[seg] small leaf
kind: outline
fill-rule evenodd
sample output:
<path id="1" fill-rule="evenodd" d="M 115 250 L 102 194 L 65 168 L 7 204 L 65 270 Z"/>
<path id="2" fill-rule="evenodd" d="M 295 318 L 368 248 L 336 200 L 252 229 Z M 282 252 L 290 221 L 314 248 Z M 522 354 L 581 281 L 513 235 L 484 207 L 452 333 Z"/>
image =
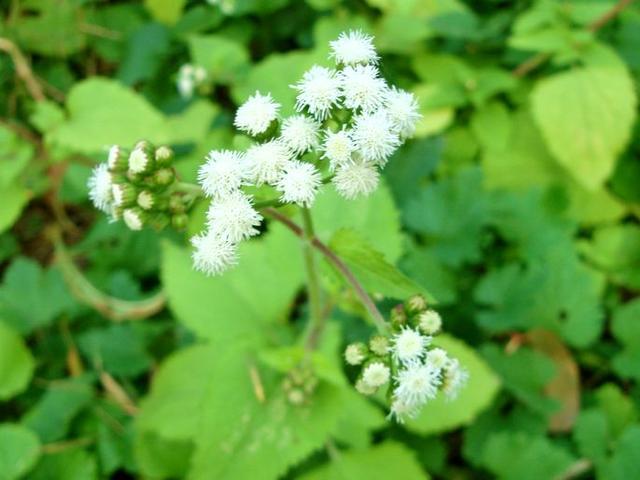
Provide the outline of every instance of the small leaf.
<path id="1" fill-rule="evenodd" d="M 0 400 L 6 400 L 21 392 L 26 388 L 32 377 L 35 366 L 34 358 L 19 335 L 1 321 L 0 322 Z"/>
<path id="2" fill-rule="evenodd" d="M 40 455 L 40 443 L 36 435 L 28 429 L 22 426 L 6 423 L 0 424 L 0 480 L 16 480 L 24 475 L 32 469 Z"/>
<path id="3" fill-rule="evenodd" d="M 187 0 L 144 0 L 144 5 L 154 18 L 160 22 L 170 25 L 174 24 L 180 19 L 182 12 Z"/>
<path id="4" fill-rule="evenodd" d="M 624 378 L 633 378 L 640 381 L 640 298 L 619 307 L 614 311 L 612 325 L 612 331 L 615 337 L 624 347 L 623 351 L 617 354 L 613 359 L 613 366 L 615 371 Z"/>

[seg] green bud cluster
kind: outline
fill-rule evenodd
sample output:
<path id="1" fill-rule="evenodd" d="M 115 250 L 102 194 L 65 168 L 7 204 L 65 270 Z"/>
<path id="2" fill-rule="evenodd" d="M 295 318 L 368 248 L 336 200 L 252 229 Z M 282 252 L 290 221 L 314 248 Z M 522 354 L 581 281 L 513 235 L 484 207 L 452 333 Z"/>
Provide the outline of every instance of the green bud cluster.
<path id="1" fill-rule="evenodd" d="M 297 366 L 290 370 L 283 381 L 282 385 L 287 401 L 294 406 L 301 406 L 309 403 L 318 385 L 319 381 L 311 366 L 305 363 Z"/>
<path id="2" fill-rule="evenodd" d="M 131 230 L 141 230 L 145 225 L 160 231 L 169 226 L 182 230 L 186 227 L 188 219 L 187 212 L 194 200 L 176 189 L 176 174 L 173 166 L 174 154 L 170 147 L 164 146 L 156 147 L 144 139 L 135 144 L 130 152 L 118 146 L 111 147 L 107 164 L 111 177 L 113 212 L 114 219 L 122 219 Z"/>

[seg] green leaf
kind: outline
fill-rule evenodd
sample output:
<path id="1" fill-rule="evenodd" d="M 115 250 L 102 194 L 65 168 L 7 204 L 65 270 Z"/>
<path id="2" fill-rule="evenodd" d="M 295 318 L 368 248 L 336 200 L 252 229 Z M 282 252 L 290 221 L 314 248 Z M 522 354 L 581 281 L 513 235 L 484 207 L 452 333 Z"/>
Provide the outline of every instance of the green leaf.
<path id="1" fill-rule="evenodd" d="M 81 449 L 70 449 L 60 453 L 52 454 L 45 456 L 30 476 L 28 480 L 50 480 L 54 479 L 75 480 L 98 480 L 97 465 L 95 458 L 86 451 Z"/>
<path id="2" fill-rule="evenodd" d="M 7 423 L 2 423 L 0 426 L 0 480 L 16 480 L 27 473 L 32 469 L 40 455 L 40 443 L 36 435 L 26 428 L 21 426 Z"/>
<path id="3" fill-rule="evenodd" d="M 64 438 L 68 431 L 72 421 L 81 410 L 88 406 L 93 398 L 93 391 L 87 383 L 81 380 L 65 380 L 53 384 L 33 407 L 25 413 L 21 422 L 37 433 L 43 442 L 51 442 Z"/>
<path id="4" fill-rule="evenodd" d="M 524 433 L 505 433 L 493 434 L 487 441 L 483 458 L 485 466 L 501 480 L 534 480 L 558 478 L 571 464 L 573 460 L 571 455 L 563 448 L 556 445 L 543 436 L 531 436 Z"/>
<path id="5" fill-rule="evenodd" d="M 606 458 L 607 454 L 607 446 L 611 440 L 607 418 L 600 409 L 591 408 L 582 411 L 579 416 L 574 427 L 573 436 L 581 455 L 593 461 L 598 466 L 602 465 Z"/>
<path id="6" fill-rule="evenodd" d="M 249 70 L 249 55 L 245 47 L 241 44 L 222 35 L 208 35 L 206 36 L 193 36 L 189 38 L 189 46 L 192 60 L 195 64 L 204 68 L 207 72 L 212 82 L 219 84 L 232 84 L 238 81 L 239 78 Z"/>
<path id="7" fill-rule="evenodd" d="M 354 200 L 348 201 L 338 195 L 333 188 L 326 188 L 320 192 L 312 209 L 312 215 L 316 234 L 323 242 L 328 243 L 337 230 L 345 228 L 351 229 L 359 234 L 374 248 L 386 256 L 388 261 L 393 263 L 397 261 L 401 255 L 403 248 L 403 242 L 400 227 L 399 214 L 395 206 L 389 189 L 382 183 L 377 190 L 368 197 Z"/>
<path id="8" fill-rule="evenodd" d="M 144 0 L 144 5 L 151 14 L 153 18 L 162 23 L 169 25 L 175 24 L 180 19 L 182 12 L 187 0 Z"/>
<path id="9" fill-rule="evenodd" d="M 613 334 L 616 338 L 624 347 L 623 351 L 617 354 L 612 360 L 614 369 L 618 374 L 625 378 L 632 378 L 640 381 L 640 298 L 619 307 L 614 311 L 612 325 L 612 330 Z"/>
<path id="10" fill-rule="evenodd" d="M 192 445 L 188 442 L 169 441 L 155 434 L 138 430 L 134 446 L 136 462 L 141 474 L 153 478 L 184 478 L 187 474 L 190 458 L 192 451 Z M 186 414 L 181 418 L 187 418 Z"/>
<path id="11" fill-rule="evenodd" d="M 634 224 L 622 224 L 605 226 L 596 230 L 591 240 L 580 242 L 581 250 L 594 265 L 605 272 L 612 282 L 635 289 L 640 289 L 640 227 Z"/>
<path id="12" fill-rule="evenodd" d="M 456 282 L 457 278 L 452 271 L 442 264 L 434 254 L 427 248 L 412 245 L 407 249 L 407 253 L 400 261 L 400 269 L 410 278 L 430 292 L 439 304 L 451 304 L 457 299 Z"/>
<path id="13" fill-rule="evenodd" d="M 640 449 L 640 425 L 634 425 L 627 428 L 617 442 L 617 446 L 606 469 L 605 478 L 613 480 L 625 480 L 640 477 L 640 465 L 637 460 L 637 454 Z"/>
<path id="14" fill-rule="evenodd" d="M 168 129 L 164 116 L 138 94 L 115 81 L 104 78 L 94 77 L 75 84 L 67 98 L 66 105 L 70 118 L 52 132 L 51 137 L 53 141 L 72 150 L 84 153 L 106 152 L 105 147 L 116 144 L 129 147 L 143 138 L 156 143 L 164 143 L 168 137 Z"/>
<path id="15" fill-rule="evenodd" d="M 461 169 L 455 176 L 429 185 L 422 191 L 421 195 L 408 204 L 403 213 L 408 227 L 420 234 L 424 235 L 426 244 L 430 246 L 432 252 L 447 265 L 457 266 L 466 260 L 479 260 L 481 231 L 487 216 L 487 202 L 482 187 L 482 175 L 478 168 Z"/>
<path id="16" fill-rule="evenodd" d="M 24 207 L 30 198 L 30 194 L 28 190 L 24 189 L 21 185 L 14 185 L 4 187 L 0 187 L 0 203 L 3 207 L 0 211 L 0 234 L 9 228 L 10 228 L 20 215 Z"/>
<path id="17" fill-rule="evenodd" d="M 458 359 L 461 365 L 469 371 L 469 381 L 455 400 L 449 401 L 442 395 L 425 405 L 417 419 L 407 422 L 407 428 L 421 434 L 435 434 L 444 432 L 468 425 L 481 413 L 490 406 L 500 387 L 500 380 L 483 359 L 463 342 L 445 334 L 437 336 L 434 340 L 434 344 L 443 348 L 453 357 Z"/>
<path id="18" fill-rule="evenodd" d="M 278 225 L 273 225 L 268 234 L 261 238 L 243 243 L 240 247 L 240 261 L 238 266 L 219 277 L 208 277 L 194 270 L 189 252 L 167 242 L 163 246 L 162 276 L 170 307 L 180 321 L 201 337 L 226 342 L 242 339 L 249 341 L 259 341 L 264 334 L 264 327 L 285 319 L 292 299 L 302 282 L 303 275 L 301 246 L 298 238 Z"/>
<path id="19" fill-rule="evenodd" d="M 152 359 L 146 350 L 145 341 L 142 330 L 131 324 L 111 325 L 109 327 L 92 329 L 85 332 L 78 338 L 81 350 L 90 361 L 99 368 L 117 376 L 134 376 L 140 374 L 150 367 Z"/>
<path id="20" fill-rule="evenodd" d="M 167 359 L 155 375 L 150 394 L 141 402 L 139 414 L 137 420 L 140 430 L 154 432 L 167 440 L 185 441 L 194 436 L 198 430 L 200 419 L 195 413 L 201 408 L 202 402 L 207 390 L 207 384 L 211 368 L 209 361 L 215 358 L 217 351 L 209 345 L 198 345 L 178 351 Z"/>
<path id="21" fill-rule="evenodd" d="M 45 271 L 34 260 L 18 257 L 11 265 L 5 274 L 3 282 L 0 286 L 0 313 L 5 321 L 22 334 L 30 333 L 35 329 L 47 325 L 60 314 L 72 307 L 74 303 L 66 287 L 59 271 L 54 268 L 50 268 Z"/>
<path id="22" fill-rule="evenodd" d="M 338 453 L 329 465 L 321 467 L 304 476 L 300 477 L 300 480 L 353 480 L 357 479 L 378 480 L 386 480 L 390 478 L 426 480 L 431 477 L 423 471 L 413 452 L 403 445 L 393 441 L 386 441 L 378 445 L 365 450 L 356 450 Z"/>
<path id="23" fill-rule="evenodd" d="M 9 327 L 0 321 L 0 400 L 6 400 L 24 391 L 31 379 L 35 366 L 35 362 L 31 353 L 24 343 L 20 336 Z"/>
<path id="24" fill-rule="evenodd" d="M 532 94 L 532 104 L 534 117 L 542 132 L 546 142 L 556 159 L 587 189 L 595 190 L 604 183 L 613 171 L 617 158 L 628 142 L 635 117 L 636 97 L 632 81 L 627 70 L 617 59 L 610 65 L 592 65 L 547 77 L 537 84 Z"/>
<path id="25" fill-rule="evenodd" d="M 329 246 L 351 269 L 356 277 L 369 291 L 381 294 L 391 298 L 403 300 L 417 293 L 423 294 L 432 302 L 436 300 L 425 289 L 411 280 L 391 264 L 386 261 L 385 256 L 374 248 L 355 231 L 347 229 L 342 229 L 335 233 L 331 240 Z"/>

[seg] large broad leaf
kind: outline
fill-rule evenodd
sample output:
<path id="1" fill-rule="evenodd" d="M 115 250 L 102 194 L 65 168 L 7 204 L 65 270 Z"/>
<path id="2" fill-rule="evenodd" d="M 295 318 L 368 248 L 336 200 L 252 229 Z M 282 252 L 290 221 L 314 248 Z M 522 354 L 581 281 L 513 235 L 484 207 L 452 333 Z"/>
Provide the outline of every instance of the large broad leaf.
<path id="1" fill-rule="evenodd" d="M 332 249 L 352 270 L 355 276 L 369 291 L 381 294 L 391 298 L 403 300 L 415 294 L 420 293 L 426 296 L 431 303 L 435 300 L 425 289 L 406 276 L 386 260 L 383 254 L 376 250 L 356 232 L 346 229 L 337 231 L 329 244 Z"/>
<path id="2" fill-rule="evenodd" d="M 95 458 L 84 449 L 68 449 L 61 452 L 45 456 L 37 466 L 29 477 L 29 480 L 49 480 L 53 479 L 76 480 L 97 480 L 97 463 Z"/>
<path id="3" fill-rule="evenodd" d="M 222 35 L 208 35 L 206 36 L 194 36 L 189 39 L 189 46 L 193 63 L 204 68 L 209 75 L 212 82 L 225 84 L 234 82 L 249 69 L 249 55 L 245 47 L 241 44 Z"/>
<path id="4" fill-rule="evenodd" d="M 445 432 L 469 424 L 484 410 L 489 407 L 499 389 L 500 383 L 499 379 L 482 358 L 464 343 L 447 335 L 440 335 L 434 340 L 434 344 L 443 348 L 453 357 L 459 359 L 460 363 L 469 371 L 469 383 L 462 389 L 457 399 L 450 401 L 441 395 L 425 405 L 418 418 L 407 423 L 407 428 L 422 434 L 431 434 Z"/>
<path id="5" fill-rule="evenodd" d="M 40 443 L 36 435 L 28 429 L 19 425 L 7 424 L 0 424 L 0 480 L 15 480 L 21 477 L 33 468 L 40 454 Z"/>
<path id="6" fill-rule="evenodd" d="M 18 334 L 0 321 L 0 400 L 5 400 L 23 391 L 28 384 L 32 376 L 34 370 L 35 364 L 33 357 Z"/>
<path id="7" fill-rule="evenodd" d="M 387 441 L 379 445 L 365 450 L 357 450 L 341 453 L 335 457 L 329 465 L 319 468 L 300 478 L 300 480 L 354 480 L 358 479 L 375 480 L 386 480 L 392 478 L 417 480 L 430 478 L 428 474 L 423 471 L 413 452 L 403 445 L 392 441 Z"/>
<path id="8" fill-rule="evenodd" d="M 608 65 L 592 65 L 551 76 L 539 82 L 532 94 L 532 102 L 534 117 L 541 129 L 546 142 L 556 159 L 586 188 L 596 190 L 612 173 L 617 158 L 629 140 L 635 116 L 636 98 L 633 82 L 626 68 L 615 61 Z"/>
<path id="9" fill-rule="evenodd" d="M 312 215 L 316 234 L 323 242 L 328 243 L 336 231 L 345 228 L 351 229 L 359 234 L 377 250 L 384 254 L 388 261 L 393 263 L 397 261 L 403 251 L 403 241 L 400 229 L 400 222 L 399 215 L 390 192 L 386 185 L 381 184 L 375 192 L 367 197 L 349 201 L 339 196 L 332 187 L 326 188 L 318 195 L 312 211 Z"/>
<path id="10" fill-rule="evenodd" d="M 193 268 L 189 250 L 165 242 L 162 266 L 162 276 L 170 306 L 179 320 L 201 337 L 219 340 L 223 342 L 240 339 L 259 340 L 264 334 L 262 327 L 285 319 L 295 293 L 302 283 L 303 276 L 302 259 L 302 246 L 299 239 L 279 225 L 273 225 L 270 232 L 262 238 L 245 242 L 240 247 L 240 264 L 219 277 L 207 277 Z"/>
<path id="11" fill-rule="evenodd" d="M 164 116 L 138 94 L 115 81 L 103 78 L 93 78 L 77 83 L 68 96 L 66 105 L 69 113 L 69 119 L 52 132 L 52 140 L 73 150 L 85 153 L 105 152 L 108 147 L 114 144 L 129 146 L 139 140 L 144 139 L 159 143 L 165 142 L 168 137 L 167 125 Z"/>

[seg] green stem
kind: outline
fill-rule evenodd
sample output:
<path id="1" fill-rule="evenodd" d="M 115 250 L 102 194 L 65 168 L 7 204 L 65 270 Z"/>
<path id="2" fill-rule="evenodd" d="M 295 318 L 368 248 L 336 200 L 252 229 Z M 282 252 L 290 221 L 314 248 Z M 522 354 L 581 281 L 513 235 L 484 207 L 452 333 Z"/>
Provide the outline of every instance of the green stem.
<path id="1" fill-rule="evenodd" d="M 322 330 L 324 321 L 322 311 L 320 293 L 320 285 L 314 256 L 313 245 L 314 233 L 312 220 L 309 209 L 302 207 L 301 212 L 303 220 L 303 251 L 307 275 L 307 281 L 310 310 L 310 320 L 307 325 L 305 333 L 305 343 L 312 348 L 314 347 Z"/>

